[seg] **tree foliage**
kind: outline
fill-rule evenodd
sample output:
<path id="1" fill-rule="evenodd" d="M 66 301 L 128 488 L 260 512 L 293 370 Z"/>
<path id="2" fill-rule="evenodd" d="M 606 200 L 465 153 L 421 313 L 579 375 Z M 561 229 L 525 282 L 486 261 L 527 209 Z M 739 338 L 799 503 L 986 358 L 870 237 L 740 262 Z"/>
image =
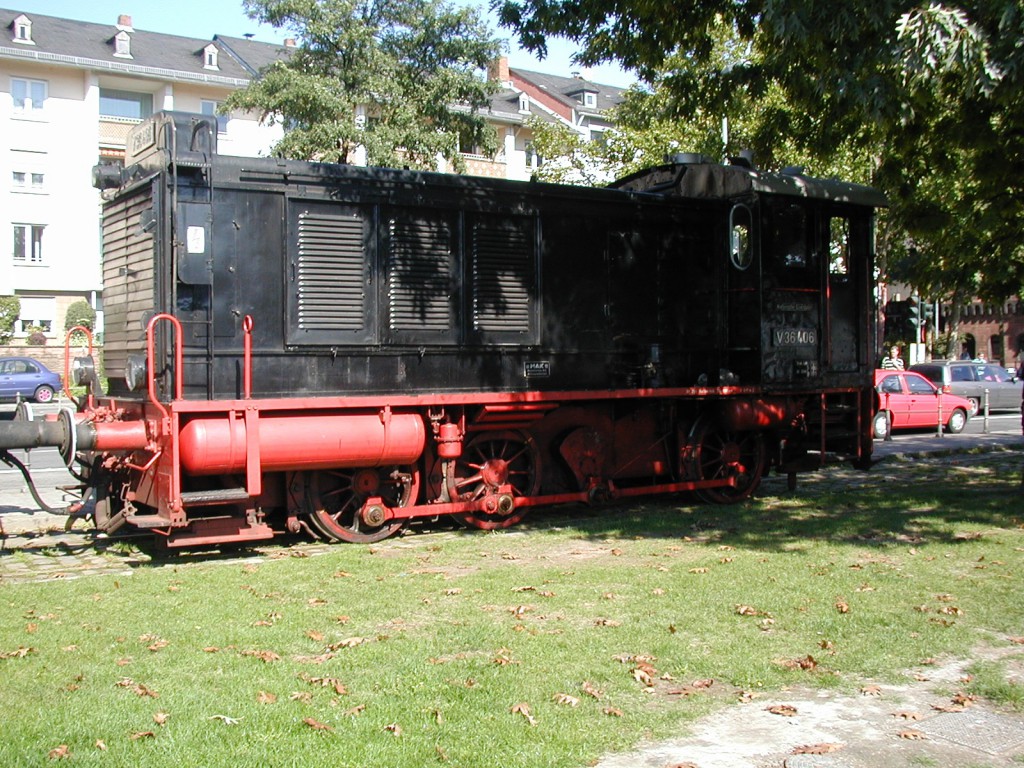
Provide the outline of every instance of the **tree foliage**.
<path id="1" fill-rule="evenodd" d="M 20 315 L 20 299 L 16 296 L 10 295 L 8 296 L 0 296 L 0 344 L 8 344 L 14 336 L 15 324 Z"/>
<path id="2" fill-rule="evenodd" d="M 81 326 L 91 330 L 95 328 L 96 315 L 96 311 L 86 300 L 82 299 L 74 302 L 68 306 L 65 315 L 64 330 L 67 331 L 77 326 Z"/>
<path id="3" fill-rule="evenodd" d="M 866 169 L 890 197 L 886 267 L 937 298 L 968 290 L 993 299 L 1024 290 L 1024 254 L 1019 233 L 1024 222 L 1024 150 L 1024 8 L 1019 0 L 970 0 L 947 4 L 889 0 L 855 4 L 813 3 L 806 0 L 700 0 L 499 0 L 496 4 L 502 23 L 515 29 L 524 46 L 543 54 L 548 36 L 565 36 L 580 44 L 579 64 L 616 60 L 648 83 L 648 98 L 657 97 L 659 110 L 668 117 L 728 116 L 769 167 L 785 153 L 814 159 L 819 176 L 821 167 L 853 170 L 853 180 Z"/>
<path id="4" fill-rule="evenodd" d="M 250 17 L 294 33 L 299 46 L 284 60 L 273 63 L 245 88 L 230 95 L 225 107 L 257 111 L 268 124 L 283 123 L 288 130 L 273 151 L 286 157 L 352 163 L 362 150 L 369 165 L 432 168 L 440 155 L 458 165 L 460 139 L 494 152 L 498 138 L 478 113 L 497 86 L 480 75 L 501 49 L 477 11 L 436 0 L 245 0 L 244 6 Z"/>

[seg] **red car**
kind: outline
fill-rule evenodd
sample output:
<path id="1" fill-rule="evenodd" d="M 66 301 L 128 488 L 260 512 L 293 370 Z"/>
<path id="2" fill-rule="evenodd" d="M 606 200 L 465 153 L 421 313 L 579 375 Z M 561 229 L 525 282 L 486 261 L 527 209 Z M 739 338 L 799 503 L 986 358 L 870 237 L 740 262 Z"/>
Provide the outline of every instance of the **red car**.
<path id="1" fill-rule="evenodd" d="M 972 405 L 966 398 L 951 394 L 943 394 L 921 374 L 909 371 L 877 369 L 875 373 L 875 385 L 878 396 L 877 411 L 872 425 L 875 438 L 884 438 L 889 429 L 928 428 L 936 429 L 940 421 L 940 406 L 942 424 L 947 432 L 960 433 L 966 425 Z"/>

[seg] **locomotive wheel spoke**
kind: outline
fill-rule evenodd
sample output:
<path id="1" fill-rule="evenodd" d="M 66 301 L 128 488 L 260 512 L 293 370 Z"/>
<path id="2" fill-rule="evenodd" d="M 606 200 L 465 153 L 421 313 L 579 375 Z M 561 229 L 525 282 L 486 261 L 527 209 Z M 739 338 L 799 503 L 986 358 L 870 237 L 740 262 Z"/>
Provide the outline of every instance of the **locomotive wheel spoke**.
<path id="1" fill-rule="evenodd" d="M 700 489 L 696 493 L 703 500 L 714 503 L 733 503 L 748 498 L 759 486 L 765 463 L 765 452 L 762 436 L 755 432 L 736 432 L 719 429 L 709 422 L 695 426 L 690 438 L 690 447 L 692 452 L 691 473 L 696 480 L 719 480 L 733 478 L 735 485 Z"/>
<path id="2" fill-rule="evenodd" d="M 532 439 L 524 434 L 516 432 L 501 432 L 477 436 L 465 449 L 463 458 L 448 463 L 448 486 L 458 501 L 479 500 L 496 491 L 499 486 L 511 486 L 513 496 L 531 496 L 538 492 L 540 484 L 540 455 Z M 509 527 L 519 522 L 525 515 L 525 508 L 517 508 L 506 514 L 477 512 L 452 516 L 467 526 L 488 530 Z"/>
<path id="3" fill-rule="evenodd" d="M 359 543 L 371 543 L 392 536 L 404 526 L 404 520 L 388 520 L 378 526 L 368 526 L 360 513 L 366 500 L 372 497 L 380 497 L 387 507 L 402 507 L 415 503 L 419 487 L 419 473 L 414 467 L 383 467 L 316 471 L 307 473 L 305 480 L 305 502 L 311 524 L 329 540 Z"/>

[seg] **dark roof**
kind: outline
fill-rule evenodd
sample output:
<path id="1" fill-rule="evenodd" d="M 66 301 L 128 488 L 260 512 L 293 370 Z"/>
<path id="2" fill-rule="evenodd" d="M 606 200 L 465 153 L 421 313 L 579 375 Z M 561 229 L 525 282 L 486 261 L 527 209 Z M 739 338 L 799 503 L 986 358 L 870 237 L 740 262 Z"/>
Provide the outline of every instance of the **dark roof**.
<path id="1" fill-rule="evenodd" d="M 153 75 L 169 79 L 205 80 L 238 87 L 251 79 L 253 72 L 276 55 L 284 47 L 245 40 L 246 50 L 260 66 L 245 65 L 220 42 L 138 30 L 129 31 L 131 58 L 115 56 L 114 38 L 119 32 L 114 20 L 109 24 L 99 24 L 48 16 L 26 10 L 0 9 L 0 23 L 4 36 L 0 41 L 0 58 L 33 59 L 59 65 L 64 64 L 102 69 L 110 71 Z M 11 42 L 14 20 L 23 15 L 32 22 L 32 45 Z M 212 41 L 222 53 L 218 58 L 218 69 L 204 69 L 203 51 Z"/>
<path id="2" fill-rule="evenodd" d="M 621 103 L 626 89 L 595 83 L 579 77 L 563 77 L 511 67 L 510 71 L 549 94 L 555 99 L 579 112 L 599 114 Z M 579 94 L 585 91 L 597 93 L 597 109 L 588 109 L 583 106 Z"/>
<path id="3" fill-rule="evenodd" d="M 293 49 L 283 46 L 264 43 L 249 39 L 215 35 L 213 41 L 219 47 L 237 60 L 253 77 L 274 62 L 286 59 Z"/>
<path id="4" fill-rule="evenodd" d="M 529 114 L 521 112 L 519 108 L 520 100 L 520 92 L 510 89 L 504 89 L 492 95 L 489 100 L 489 108 L 486 115 L 497 121 L 516 124 L 521 124 L 531 117 L 538 118 L 544 122 L 555 123 L 555 118 L 548 112 L 539 108 L 531 101 Z"/>

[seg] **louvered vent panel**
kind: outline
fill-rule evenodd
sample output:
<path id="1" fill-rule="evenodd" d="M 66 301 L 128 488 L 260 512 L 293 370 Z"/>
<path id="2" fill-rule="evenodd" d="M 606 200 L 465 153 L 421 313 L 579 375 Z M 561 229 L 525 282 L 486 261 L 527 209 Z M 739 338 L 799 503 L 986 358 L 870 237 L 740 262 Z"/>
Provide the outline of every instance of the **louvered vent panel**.
<path id="1" fill-rule="evenodd" d="M 300 329 L 308 331 L 358 331 L 364 327 L 364 278 L 363 222 L 359 217 L 302 212 L 299 217 L 298 236 L 298 323 Z"/>
<path id="2" fill-rule="evenodd" d="M 391 330 L 418 331 L 450 331 L 453 326 L 452 310 L 450 297 L 452 268 L 451 230 L 445 221 L 403 220 L 392 219 L 389 223 L 388 283 L 389 321 Z"/>
<path id="3" fill-rule="evenodd" d="M 479 221 L 473 226 L 472 245 L 472 308 L 474 329 L 480 331 L 529 332 L 531 316 L 530 293 L 533 281 L 533 257 L 532 238 L 527 227 L 516 227 L 497 222 Z"/>

